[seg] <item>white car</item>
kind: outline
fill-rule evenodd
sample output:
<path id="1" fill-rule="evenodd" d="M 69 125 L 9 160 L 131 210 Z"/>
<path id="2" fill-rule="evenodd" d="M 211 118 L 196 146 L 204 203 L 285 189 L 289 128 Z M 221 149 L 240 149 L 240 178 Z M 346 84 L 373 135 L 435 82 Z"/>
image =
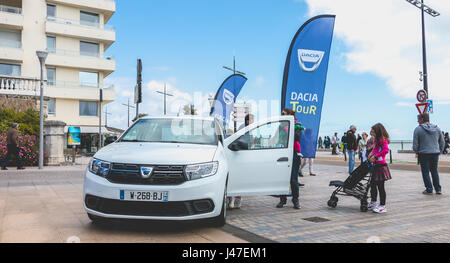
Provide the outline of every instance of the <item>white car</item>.
<path id="1" fill-rule="evenodd" d="M 127 129 L 117 141 L 105 147 L 96 153 L 85 172 L 84 193 L 84 206 L 91 220 L 96 221 L 107 218 L 166 220 L 186 220 L 210 218 L 213 223 L 218 226 L 224 225 L 226 220 L 226 196 L 282 195 L 290 193 L 290 178 L 293 155 L 294 120 L 292 116 L 275 117 L 249 125 L 224 139 L 221 123 L 213 118 L 183 116 L 181 117 L 149 117 L 140 119 Z"/>

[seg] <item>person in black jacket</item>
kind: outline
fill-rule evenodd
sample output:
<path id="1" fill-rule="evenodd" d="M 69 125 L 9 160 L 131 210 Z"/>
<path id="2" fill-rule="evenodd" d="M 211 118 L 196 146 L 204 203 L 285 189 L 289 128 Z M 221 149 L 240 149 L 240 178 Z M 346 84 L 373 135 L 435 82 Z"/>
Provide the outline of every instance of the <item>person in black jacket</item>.
<path id="1" fill-rule="evenodd" d="M 352 125 L 351 125 L 346 137 L 347 147 L 349 163 L 349 174 L 351 174 L 353 172 L 354 168 L 355 158 L 355 154 L 357 150 L 358 146 L 357 141 L 355 134 L 357 129 L 356 130 L 356 126 Z"/>

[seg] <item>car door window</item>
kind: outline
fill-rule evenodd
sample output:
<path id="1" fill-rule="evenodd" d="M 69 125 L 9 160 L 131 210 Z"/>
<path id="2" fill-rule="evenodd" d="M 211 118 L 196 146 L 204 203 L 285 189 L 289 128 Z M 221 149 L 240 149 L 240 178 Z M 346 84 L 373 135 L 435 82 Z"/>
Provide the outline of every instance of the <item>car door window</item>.
<path id="1" fill-rule="evenodd" d="M 240 137 L 239 140 L 240 141 L 248 146 L 248 150 L 274 149 L 288 148 L 289 138 L 289 121 L 278 121 L 276 122 L 270 122 L 249 131 Z"/>

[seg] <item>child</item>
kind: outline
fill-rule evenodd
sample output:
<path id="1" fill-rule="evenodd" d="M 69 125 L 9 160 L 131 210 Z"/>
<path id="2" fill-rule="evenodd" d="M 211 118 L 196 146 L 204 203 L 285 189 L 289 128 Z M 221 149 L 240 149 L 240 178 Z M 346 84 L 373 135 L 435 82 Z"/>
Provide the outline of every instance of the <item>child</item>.
<path id="1" fill-rule="evenodd" d="M 371 202 L 367 207 L 376 213 L 386 213 L 387 211 L 385 203 L 386 203 L 386 193 L 384 185 L 386 181 L 392 179 L 391 174 L 386 162 L 386 156 L 389 152 L 389 135 L 384 126 L 380 123 L 378 123 L 372 126 L 371 135 L 375 137 L 375 140 L 372 152 L 370 153 L 368 158 L 370 162 L 374 163 L 374 170 L 372 175 L 371 188 Z M 377 189 L 380 196 L 380 205 L 377 205 Z"/>

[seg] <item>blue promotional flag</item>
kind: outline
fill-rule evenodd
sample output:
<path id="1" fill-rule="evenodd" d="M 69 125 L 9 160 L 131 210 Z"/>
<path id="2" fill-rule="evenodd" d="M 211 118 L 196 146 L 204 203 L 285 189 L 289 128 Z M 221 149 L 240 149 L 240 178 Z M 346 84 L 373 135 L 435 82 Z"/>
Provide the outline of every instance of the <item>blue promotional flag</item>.
<path id="1" fill-rule="evenodd" d="M 301 143 L 300 141 L 302 154 L 306 158 L 315 158 L 317 140 L 319 129 L 327 74 L 330 51 L 334 27 L 335 15 L 321 15 L 312 18 L 302 25 L 292 41 L 287 57 L 285 67 L 283 81 L 281 103 L 282 108 L 292 108 L 296 113 L 297 120 L 307 129 L 302 133 Z"/>
<path id="2" fill-rule="evenodd" d="M 224 127 L 228 126 L 230 115 L 233 109 L 233 106 L 239 93 L 246 82 L 247 78 L 242 75 L 238 74 L 233 74 L 226 79 L 222 84 L 218 90 L 215 96 L 214 101 L 214 105 L 212 106 L 210 115 L 215 117 L 222 121 Z"/>

